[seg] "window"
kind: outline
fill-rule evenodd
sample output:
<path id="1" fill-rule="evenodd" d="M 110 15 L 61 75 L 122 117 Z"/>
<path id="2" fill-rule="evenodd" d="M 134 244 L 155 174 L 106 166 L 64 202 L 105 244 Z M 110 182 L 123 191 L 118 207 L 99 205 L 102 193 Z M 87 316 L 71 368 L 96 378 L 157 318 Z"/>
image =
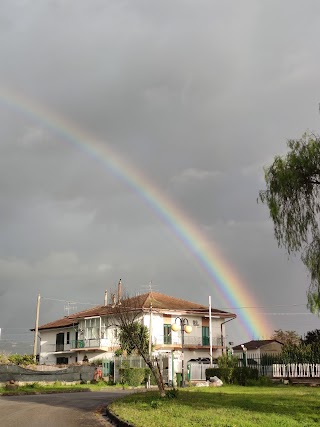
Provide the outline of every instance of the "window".
<path id="1" fill-rule="evenodd" d="M 209 340 L 210 342 L 209 335 L 209 326 L 202 326 L 202 345 L 205 346 L 209 345 Z"/>
<path id="2" fill-rule="evenodd" d="M 100 335 L 100 318 L 88 318 L 90 319 L 85 319 L 85 338 L 90 339 L 99 339 Z"/>
<path id="3" fill-rule="evenodd" d="M 68 358 L 66 357 L 57 357 L 57 362 L 56 360 L 57 365 L 67 365 L 68 363 Z"/>
<path id="4" fill-rule="evenodd" d="M 102 339 L 106 339 L 107 338 L 108 330 L 107 332 L 108 326 L 107 320 L 103 320 L 103 318 L 101 322 L 101 327 L 100 336 Z"/>
<path id="5" fill-rule="evenodd" d="M 164 324 L 164 344 L 170 344 L 172 343 L 171 336 L 171 324 Z"/>
<path id="6" fill-rule="evenodd" d="M 70 344 L 70 332 L 67 332 L 66 343 L 66 344 Z"/>

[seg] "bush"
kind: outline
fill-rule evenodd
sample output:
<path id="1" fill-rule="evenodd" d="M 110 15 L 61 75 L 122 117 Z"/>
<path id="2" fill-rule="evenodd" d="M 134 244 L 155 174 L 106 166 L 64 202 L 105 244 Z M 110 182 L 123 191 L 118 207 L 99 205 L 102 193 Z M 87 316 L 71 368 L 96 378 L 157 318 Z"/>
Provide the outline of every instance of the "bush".
<path id="1" fill-rule="evenodd" d="M 176 399 L 178 397 L 179 391 L 178 389 L 173 388 L 171 389 L 166 391 L 165 394 L 166 398 L 169 399 Z"/>
<path id="2" fill-rule="evenodd" d="M 0 353 L 0 365 L 8 364 L 9 362 L 8 356 L 9 357 L 6 353 Z"/>
<path id="3" fill-rule="evenodd" d="M 229 384 L 233 382 L 233 376 L 234 368 L 209 368 L 205 370 L 206 375 L 206 379 L 209 380 L 210 377 L 212 377 L 216 376 L 224 382 L 222 383 Z"/>
<path id="4" fill-rule="evenodd" d="M 235 367 L 231 368 L 210 368 L 206 369 L 206 375 L 207 381 L 211 377 L 216 376 L 222 380 L 225 384 L 229 384 L 233 383 L 241 385 L 247 385 L 248 380 L 258 380 L 259 374 L 257 369 L 246 367 Z"/>
<path id="5" fill-rule="evenodd" d="M 103 361 L 102 357 L 101 359 L 95 359 L 91 361 L 90 360 L 90 365 L 95 366 L 102 366 Z"/>
<path id="6" fill-rule="evenodd" d="M 229 384 L 234 382 L 234 372 L 238 365 L 239 359 L 236 357 L 226 353 L 217 358 L 218 368 L 210 368 L 206 370 L 206 377 L 207 379 L 211 377 L 216 376 L 221 379 L 224 383 Z"/>
<path id="7" fill-rule="evenodd" d="M 25 355 L 13 354 L 8 357 L 8 361 L 13 364 L 18 365 L 27 365 L 36 364 L 36 362 L 34 360 L 33 355 Z"/>
<path id="8" fill-rule="evenodd" d="M 245 386 L 246 384 L 247 386 L 248 381 L 253 380 L 258 381 L 259 375 L 258 369 L 246 367 L 238 367 L 234 369 L 233 381 L 234 383 Z"/>
<path id="9" fill-rule="evenodd" d="M 119 372 L 122 379 L 121 383 L 125 383 L 131 386 L 136 387 L 140 385 L 144 381 L 146 374 L 145 376 L 146 371 L 145 368 L 120 368 Z"/>

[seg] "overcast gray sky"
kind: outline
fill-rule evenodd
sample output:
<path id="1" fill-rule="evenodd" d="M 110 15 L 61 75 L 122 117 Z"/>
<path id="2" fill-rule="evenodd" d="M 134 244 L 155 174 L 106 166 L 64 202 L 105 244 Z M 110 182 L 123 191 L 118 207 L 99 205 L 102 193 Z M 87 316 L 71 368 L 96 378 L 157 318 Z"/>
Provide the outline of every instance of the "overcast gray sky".
<path id="1" fill-rule="evenodd" d="M 289 260 L 284 250 L 278 249 L 266 207 L 256 202 L 260 188 L 264 188 L 263 166 L 268 165 L 276 154 L 285 153 L 287 139 L 300 137 L 305 130 L 318 132 L 320 121 L 318 109 L 320 65 L 320 3 L 316 0 L 248 1 L 180 0 L 89 0 L 66 1 L 58 0 L 1 0 L 0 11 L 0 325 L 4 334 L 23 341 L 26 328 L 33 328 L 37 293 L 42 295 L 40 322 L 44 323 L 67 315 L 64 301 L 78 301 L 77 310 L 88 308 L 83 303 L 102 303 L 105 289 L 114 289 L 120 277 L 128 293 L 147 292 L 150 281 L 155 291 L 205 304 L 211 294 L 213 307 L 227 309 L 240 315 L 249 309 L 234 307 L 220 298 L 216 284 L 200 268 L 195 259 L 141 197 L 103 165 L 66 140 L 62 134 L 47 126 L 44 119 L 48 114 L 29 115 L 32 108 L 58 115 L 97 140 L 145 175 L 150 182 L 190 218 L 217 250 L 257 304 L 270 327 L 254 338 L 269 338 L 273 329 L 291 329 L 301 334 L 319 327 L 319 319 L 306 310 L 307 275 L 298 257 Z M 237 344 L 248 338 L 235 320 L 228 328 L 228 338 Z"/>

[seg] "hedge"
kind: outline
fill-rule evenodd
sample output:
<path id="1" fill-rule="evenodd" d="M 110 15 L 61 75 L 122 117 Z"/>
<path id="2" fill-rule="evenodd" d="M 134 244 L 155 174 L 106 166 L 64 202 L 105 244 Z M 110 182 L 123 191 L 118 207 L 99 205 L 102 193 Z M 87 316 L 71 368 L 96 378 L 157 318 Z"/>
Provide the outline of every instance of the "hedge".
<path id="1" fill-rule="evenodd" d="M 146 377 L 146 369 L 144 368 L 133 368 L 129 367 L 127 368 L 120 368 L 119 372 L 122 379 L 121 383 L 122 382 L 131 386 L 135 387 L 140 386 L 145 379 Z"/>
<path id="2" fill-rule="evenodd" d="M 211 377 L 217 376 L 219 378 L 225 383 L 228 384 L 235 383 L 233 384 L 246 385 L 249 380 L 258 380 L 259 374 L 258 370 L 254 368 L 244 367 L 235 367 L 233 368 L 209 368 L 205 371 L 207 381 Z"/>

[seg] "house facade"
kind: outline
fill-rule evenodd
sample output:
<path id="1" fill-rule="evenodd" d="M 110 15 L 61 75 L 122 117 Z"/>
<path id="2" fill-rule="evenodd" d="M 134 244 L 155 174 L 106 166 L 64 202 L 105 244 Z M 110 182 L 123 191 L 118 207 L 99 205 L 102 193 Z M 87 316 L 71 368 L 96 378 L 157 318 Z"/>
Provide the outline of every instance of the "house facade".
<path id="1" fill-rule="evenodd" d="M 119 347 L 119 328 L 116 321 L 117 315 L 121 313 L 122 307 L 130 307 L 134 311 L 139 312 L 138 320 L 148 328 L 152 343 L 152 349 L 155 354 L 164 353 L 181 352 L 183 339 L 184 360 L 203 358 L 209 358 L 211 347 L 213 358 L 220 356 L 225 346 L 225 323 L 231 319 L 237 318 L 235 314 L 211 308 L 211 314 L 209 314 L 209 307 L 166 295 L 156 292 L 150 292 L 122 300 L 119 289 L 117 299 L 114 295 L 109 303 L 106 291 L 104 305 L 79 312 L 40 326 L 38 330 L 40 337 L 40 348 L 39 363 L 44 364 L 66 364 L 112 358 Z M 190 333 L 181 333 L 181 321 L 192 328 Z M 174 323 L 180 326 L 177 331 L 173 331 L 171 327 Z M 210 329 L 212 339 L 210 344 Z M 209 323 L 211 317 L 211 329 Z"/>

